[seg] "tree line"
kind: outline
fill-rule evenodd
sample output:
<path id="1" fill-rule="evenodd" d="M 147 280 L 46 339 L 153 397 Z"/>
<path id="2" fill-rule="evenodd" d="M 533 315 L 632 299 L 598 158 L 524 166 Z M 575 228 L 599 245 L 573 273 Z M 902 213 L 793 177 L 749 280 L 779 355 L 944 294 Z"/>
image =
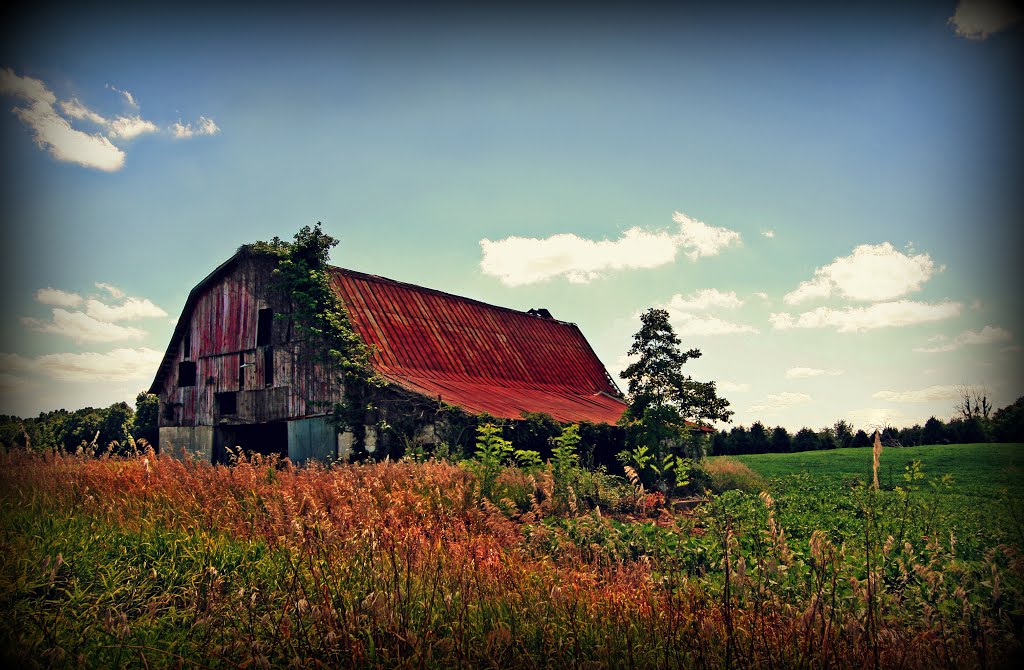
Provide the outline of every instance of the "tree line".
<path id="1" fill-rule="evenodd" d="M 156 447 L 158 435 L 158 397 L 141 391 L 137 396 L 134 408 L 125 402 L 115 403 L 105 408 L 88 407 L 72 411 L 62 409 L 41 413 L 36 417 L 24 418 L 0 414 L 0 445 L 3 449 L 22 448 L 36 450 L 57 449 L 72 453 L 84 447 L 97 454 L 109 453 L 122 454 L 144 449 L 148 444 Z"/>
<path id="2" fill-rule="evenodd" d="M 805 427 L 792 434 L 783 426 L 769 427 L 757 420 L 748 428 L 743 425 L 719 431 L 709 440 L 708 451 L 714 455 L 727 455 L 796 452 L 873 446 L 873 431 L 856 430 L 843 419 L 830 426 L 817 430 Z M 938 444 L 962 444 L 988 442 L 1024 442 L 1024 396 L 1011 404 L 987 415 L 974 413 L 944 421 L 933 416 L 922 425 L 900 428 L 889 426 L 881 427 L 881 440 L 884 446 L 914 446 Z"/>

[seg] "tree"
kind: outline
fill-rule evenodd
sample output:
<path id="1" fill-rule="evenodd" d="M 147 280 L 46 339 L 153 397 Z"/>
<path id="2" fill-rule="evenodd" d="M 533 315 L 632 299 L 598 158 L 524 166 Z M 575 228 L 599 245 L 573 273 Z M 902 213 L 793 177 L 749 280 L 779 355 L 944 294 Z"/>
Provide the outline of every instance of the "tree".
<path id="1" fill-rule="evenodd" d="M 773 453 L 788 453 L 791 449 L 791 438 L 786 428 L 781 426 L 778 426 L 773 429 L 770 442 L 770 451 Z"/>
<path id="2" fill-rule="evenodd" d="M 872 446 L 872 440 L 863 429 L 859 429 L 855 433 L 850 445 L 853 448 L 866 448 Z"/>
<path id="3" fill-rule="evenodd" d="M 768 433 L 765 427 L 759 420 L 751 425 L 749 432 L 751 453 L 761 454 L 769 452 L 769 440 Z"/>
<path id="4" fill-rule="evenodd" d="M 819 442 L 818 449 L 825 450 L 829 450 L 837 448 L 837 444 L 835 438 L 833 430 L 831 427 L 825 427 L 819 432 L 818 437 Z"/>
<path id="5" fill-rule="evenodd" d="M 136 440 L 145 439 L 155 450 L 158 445 L 158 426 L 159 396 L 142 391 L 137 395 L 135 403 L 135 414 L 133 435 Z"/>
<path id="6" fill-rule="evenodd" d="M 992 429 L 994 440 L 1001 442 L 1024 442 L 1024 397 L 1020 397 L 1014 403 L 996 411 L 992 419 Z"/>
<path id="7" fill-rule="evenodd" d="M 729 434 L 730 453 L 735 454 L 747 454 L 751 453 L 751 446 L 749 433 L 744 426 L 737 426 L 732 428 Z"/>
<path id="8" fill-rule="evenodd" d="M 946 428 L 943 422 L 932 415 L 926 422 L 923 428 L 922 437 L 922 442 L 927 445 L 935 445 L 948 443 L 948 439 L 946 436 Z"/>
<path id="9" fill-rule="evenodd" d="M 965 383 L 958 386 L 959 401 L 954 410 L 966 421 L 977 418 L 987 422 L 992 408 L 988 396 L 987 389 L 974 387 Z"/>
<path id="10" fill-rule="evenodd" d="M 628 384 L 628 406 L 620 422 L 625 427 L 627 444 L 632 450 L 644 445 L 659 458 L 669 451 L 694 447 L 689 435 L 691 427 L 702 426 L 712 421 L 729 421 L 733 413 L 726 399 L 718 397 L 715 382 L 699 382 L 684 374 L 682 368 L 691 359 L 699 358 L 702 353 L 698 349 L 680 350 L 680 341 L 669 322 L 669 316 L 666 310 L 651 308 L 641 315 L 641 328 L 635 335 L 628 354 L 637 358 L 620 375 Z"/>
<path id="11" fill-rule="evenodd" d="M 819 448 L 819 441 L 817 433 L 811 429 L 806 427 L 799 430 L 792 440 L 792 450 L 796 452 L 816 450 Z"/>
<path id="12" fill-rule="evenodd" d="M 833 434 L 837 448 L 846 448 L 850 447 L 854 436 L 853 428 L 844 420 L 838 420 L 833 426 Z"/>
<path id="13" fill-rule="evenodd" d="M 716 432 L 713 440 L 711 450 L 711 454 L 716 455 L 727 455 L 732 453 L 728 433 L 724 430 Z"/>

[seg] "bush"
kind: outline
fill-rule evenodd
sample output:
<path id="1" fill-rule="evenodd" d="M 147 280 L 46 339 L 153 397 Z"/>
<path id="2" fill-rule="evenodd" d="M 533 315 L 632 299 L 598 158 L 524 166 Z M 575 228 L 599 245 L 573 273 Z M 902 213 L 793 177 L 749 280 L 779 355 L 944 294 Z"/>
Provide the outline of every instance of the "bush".
<path id="1" fill-rule="evenodd" d="M 708 476 L 711 490 L 716 493 L 737 489 L 748 493 L 758 493 L 766 488 L 766 482 L 760 475 L 741 462 L 727 457 L 721 457 L 713 459 L 706 459 L 700 466 Z"/>

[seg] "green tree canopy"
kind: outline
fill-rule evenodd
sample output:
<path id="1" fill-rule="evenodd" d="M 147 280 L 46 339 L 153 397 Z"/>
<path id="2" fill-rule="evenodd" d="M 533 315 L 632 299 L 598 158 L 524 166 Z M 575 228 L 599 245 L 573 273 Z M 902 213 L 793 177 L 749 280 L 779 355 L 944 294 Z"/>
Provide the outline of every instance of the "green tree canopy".
<path id="1" fill-rule="evenodd" d="M 620 375 L 628 384 L 628 407 L 621 421 L 627 428 L 627 440 L 633 447 L 645 445 L 661 455 L 663 448 L 686 444 L 690 428 L 694 425 L 703 426 L 712 421 L 720 420 L 728 422 L 733 413 L 727 400 L 718 396 L 714 382 L 700 382 L 683 373 L 683 366 L 690 360 L 702 356 L 698 349 L 681 350 L 680 341 L 670 323 L 667 310 L 651 308 L 641 315 L 641 328 L 635 335 L 628 354 L 636 358 Z"/>

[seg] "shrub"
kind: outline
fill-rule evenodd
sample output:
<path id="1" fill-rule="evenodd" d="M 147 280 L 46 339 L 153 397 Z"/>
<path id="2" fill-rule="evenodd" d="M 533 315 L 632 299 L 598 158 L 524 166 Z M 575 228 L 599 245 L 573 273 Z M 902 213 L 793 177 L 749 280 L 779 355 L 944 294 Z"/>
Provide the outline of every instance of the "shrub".
<path id="1" fill-rule="evenodd" d="M 716 493 L 737 489 L 748 493 L 758 493 L 766 488 L 766 482 L 760 475 L 741 462 L 725 457 L 711 459 L 705 459 L 701 466 L 708 477 L 711 490 Z"/>

